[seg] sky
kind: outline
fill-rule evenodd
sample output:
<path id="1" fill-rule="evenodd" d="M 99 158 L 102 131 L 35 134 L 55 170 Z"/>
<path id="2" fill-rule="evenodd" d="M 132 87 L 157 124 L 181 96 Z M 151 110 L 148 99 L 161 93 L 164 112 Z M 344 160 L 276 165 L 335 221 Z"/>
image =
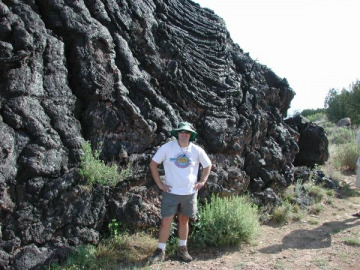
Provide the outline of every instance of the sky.
<path id="1" fill-rule="evenodd" d="M 244 51 L 249 53 L 251 58 L 273 70 L 279 77 L 286 78 L 290 86 L 296 93 L 287 115 L 307 109 L 323 108 L 326 95 L 333 88 L 339 90 L 351 88 L 351 84 L 360 79 L 360 0 L 192 0 L 201 6 L 212 10 L 225 21 L 227 29 L 233 41 L 239 45 Z"/>

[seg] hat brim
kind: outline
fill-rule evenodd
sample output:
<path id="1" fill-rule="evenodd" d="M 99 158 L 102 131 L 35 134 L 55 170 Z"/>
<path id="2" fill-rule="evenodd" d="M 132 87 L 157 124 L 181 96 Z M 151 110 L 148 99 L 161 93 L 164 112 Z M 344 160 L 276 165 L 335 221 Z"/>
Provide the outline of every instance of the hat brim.
<path id="1" fill-rule="evenodd" d="M 196 132 L 190 128 L 188 127 L 180 127 L 182 128 L 173 129 L 171 132 L 171 134 L 175 137 L 179 136 L 178 135 L 178 132 L 182 131 L 186 131 L 191 132 L 191 136 L 189 141 L 194 141 L 197 135 L 197 132 Z"/>

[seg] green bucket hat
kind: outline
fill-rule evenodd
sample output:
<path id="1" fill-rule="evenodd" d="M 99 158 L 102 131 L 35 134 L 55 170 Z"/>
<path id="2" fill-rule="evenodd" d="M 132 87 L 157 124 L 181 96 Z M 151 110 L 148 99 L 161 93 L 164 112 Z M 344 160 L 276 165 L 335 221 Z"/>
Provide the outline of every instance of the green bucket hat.
<path id="1" fill-rule="evenodd" d="M 172 130 L 171 133 L 173 136 L 177 137 L 178 132 L 181 131 L 187 131 L 191 132 L 191 134 L 190 141 L 194 141 L 197 135 L 197 133 L 194 129 L 190 123 L 186 122 L 180 122 L 177 128 Z"/>

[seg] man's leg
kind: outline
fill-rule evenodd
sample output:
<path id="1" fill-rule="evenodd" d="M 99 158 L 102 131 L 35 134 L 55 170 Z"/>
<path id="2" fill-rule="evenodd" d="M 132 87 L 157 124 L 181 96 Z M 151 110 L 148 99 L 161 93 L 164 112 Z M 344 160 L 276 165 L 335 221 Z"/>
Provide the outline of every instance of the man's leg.
<path id="1" fill-rule="evenodd" d="M 174 217 L 175 216 L 172 216 L 168 217 L 162 218 L 162 220 L 159 233 L 159 243 L 166 243 L 168 239 L 170 234 L 171 224 Z"/>
<path id="2" fill-rule="evenodd" d="M 179 213 L 178 218 L 178 226 L 179 244 L 178 257 L 180 257 L 183 261 L 187 262 L 191 262 L 193 259 L 189 254 L 187 248 L 187 241 L 189 230 L 189 220 L 190 218 Z"/>
<path id="3" fill-rule="evenodd" d="M 184 240 L 186 241 L 188 237 L 189 229 L 189 217 L 185 216 L 181 214 L 179 214 L 178 217 L 178 228 L 179 226 L 178 230 L 179 240 Z"/>
<path id="4" fill-rule="evenodd" d="M 174 216 L 173 216 L 163 218 L 162 219 L 159 232 L 159 239 L 158 246 L 154 253 L 149 259 L 149 263 L 152 263 L 157 261 L 161 261 L 165 260 L 165 255 L 166 243 L 169 237 L 170 233 L 171 224 Z"/>

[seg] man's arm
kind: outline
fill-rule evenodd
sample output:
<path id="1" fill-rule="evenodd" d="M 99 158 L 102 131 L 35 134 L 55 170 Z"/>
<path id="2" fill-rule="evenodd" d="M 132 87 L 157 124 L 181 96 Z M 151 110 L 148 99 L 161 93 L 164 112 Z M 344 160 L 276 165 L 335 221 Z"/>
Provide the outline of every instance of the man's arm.
<path id="1" fill-rule="evenodd" d="M 171 191 L 171 186 L 166 185 L 161 181 L 159 173 L 158 166 L 159 164 L 157 163 L 153 160 L 151 160 L 150 165 L 150 169 L 152 177 L 157 185 L 162 191 L 169 192 Z"/>
<path id="2" fill-rule="evenodd" d="M 199 180 L 196 184 L 195 182 L 195 189 L 198 190 L 202 188 L 205 184 L 210 174 L 211 169 L 211 165 L 205 168 L 203 168 L 201 177 L 200 182 Z"/>

